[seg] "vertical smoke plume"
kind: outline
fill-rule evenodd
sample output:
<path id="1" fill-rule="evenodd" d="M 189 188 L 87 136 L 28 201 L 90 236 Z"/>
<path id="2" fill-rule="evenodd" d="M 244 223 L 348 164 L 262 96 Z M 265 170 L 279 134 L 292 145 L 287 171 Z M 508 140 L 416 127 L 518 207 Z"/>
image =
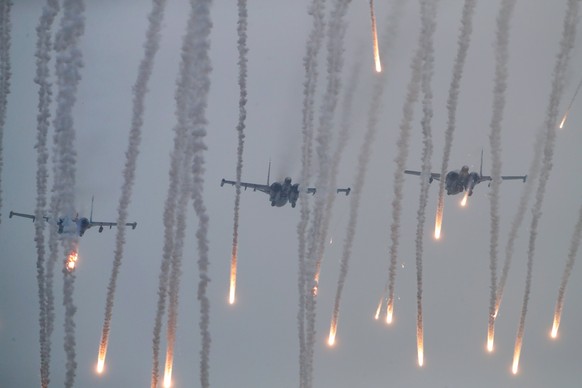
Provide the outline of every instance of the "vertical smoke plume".
<path id="1" fill-rule="evenodd" d="M 445 177 L 447 172 L 453 140 L 456 123 L 456 114 L 460 90 L 460 85 L 468 51 L 473 27 L 472 22 L 476 0 L 465 0 L 459 32 L 458 41 L 458 48 L 453 67 L 452 77 L 447 102 L 447 127 L 445 133 L 445 140 L 443 152 L 443 157 L 441 165 L 441 177 Z M 438 199 L 435 226 L 435 237 L 439 239 L 444 207 L 444 195 L 445 179 L 440 179 L 439 184 Z"/>
<path id="2" fill-rule="evenodd" d="M 126 154 L 126 161 L 123 173 L 124 181 L 118 207 L 116 242 L 113 265 L 107 292 L 105 312 L 99 351 L 98 370 L 102 370 L 106 355 L 115 294 L 116 284 L 122 260 L 125 241 L 125 226 L 128 216 L 128 209 L 131 198 L 135 175 L 136 165 L 141 139 L 141 129 L 143 124 L 144 104 L 148 81 L 151 75 L 155 56 L 159 47 L 161 22 L 163 18 L 166 0 L 154 0 L 152 10 L 148 17 L 149 22 L 144 49 L 144 56 L 139 66 L 137 79 L 133 89 L 133 106 L 131 126 L 129 134 L 128 147 Z"/>
<path id="3" fill-rule="evenodd" d="M 238 80 L 240 92 L 239 101 L 239 120 L 236 129 L 238 133 L 237 159 L 236 170 L 236 191 L 234 209 L 234 217 L 233 238 L 231 258 L 231 265 L 229 301 L 231 305 L 235 302 L 238 246 L 238 235 L 241 187 L 240 186 L 243 164 L 244 139 L 245 137 L 244 131 L 245 127 L 246 114 L 247 90 L 246 84 L 247 76 L 247 54 L 248 50 L 247 45 L 247 34 L 248 16 L 246 0 L 238 0 L 238 25 L 237 29 L 238 37 L 237 45 L 239 56 L 238 64 L 239 66 L 239 78 Z"/>
<path id="4" fill-rule="evenodd" d="M 46 258 L 44 232 L 45 228 L 45 209 L 47 205 L 48 151 L 47 145 L 48 131 L 50 124 L 50 107 L 52 96 L 52 88 L 49 79 L 49 67 L 51 47 L 51 28 L 58 10 L 58 0 L 48 0 L 43 10 L 37 27 L 36 62 L 36 74 L 35 81 L 39 86 L 39 94 L 37 121 L 37 141 L 35 146 L 37 154 L 36 188 L 37 192 L 35 214 L 36 219 L 35 226 L 35 242 L 37 253 L 37 277 L 39 306 L 39 320 L 40 364 L 41 388 L 47 388 L 50 381 L 49 375 L 50 369 L 50 340 L 47 328 L 48 312 L 47 299 Z"/>
<path id="5" fill-rule="evenodd" d="M 10 62 L 10 56 L 11 34 L 10 36 L 11 25 L 10 16 L 12 4 L 13 3 L 9 0 L 1 2 L 0 7 L 0 215 L 2 208 L 2 182 L 3 160 L 3 136 L 6 114 L 8 93 L 10 93 L 10 79 L 11 75 Z"/>
<path id="6" fill-rule="evenodd" d="M 303 61 L 305 73 L 302 115 L 302 133 L 303 137 L 302 152 L 301 184 L 307 185 L 311 176 L 311 160 L 312 154 L 311 143 L 313 136 L 314 97 L 318 77 L 317 60 L 324 34 L 324 14 L 325 0 L 313 0 L 308 10 L 309 14 L 313 16 L 313 26 L 307 41 L 306 52 Z M 306 266 L 305 258 L 307 249 L 306 235 L 310 212 L 305 194 L 299 194 L 300 210 L 300 220 L 297 227 L 299 245 L 298 250 L 299 255 L 298 272 L 299 303 L 298 318 L 299 348 L 300 386 L 305 387 L 307 383 L 307 374 L 305 358 L 305 308 L 308 289 L 311 284 Z"/>
<path id="7" fill-rule="evenodd" d="M 530 227 L 530 235 L 528 247 L 527 272 L 525 288 L 522 308 L 515 346 L 517 355 L 514 359 L 515 366 L 519 357 L 518 347 L 521 348 L 523 337 L 533 271 L 533 260 L 537 235 L 537 230 L 542 213 L 542 207 L 547 183 L 551 172 L 556 132 L 556 122 L 560 100 L 562 96 L 566 72 L 570 57 L 571 50 L 574 44 L 578 19 L 579 0 L 569 0 L 564 22 L 564 28 L 559 51 L 554 69 L 550 96 L 544 124 L 545 131 L 545 139 L 543 153 L 541 157 L 541 167 L 538 186 L 532 212 L 533 216 Z"/>
<path id="8" fill-rule="evenodd" d="M 340 78 L 344 62 L 343 58 L 344 40 L 346 25 L 344 18 L 351 0 L 337 0 L 334 4 L 330 14 L 330 20 L 327 33 L 327 83 L 320 110 L 319 126 L 316 138 L 316 146 L 318 166 L 317 187 L 321 194 L 316 197 L 312 221 L 309 233 L 307 256 L 306 255 L 307 279 L 308 284 L 315 284 L 306 291 L 306 327 L 305 331 L 306 371 L 305 383 L 308 387 L 312 386 L 313 374 L 313 364 L 315 340 L 316 302 L 316 293 L 312 291 L 317 285 L 322 258 L 324 253 L 325 239 L 330 218 L 329 213 L 331 209 L 335 195 L 330 185 L 330 169 L 329 146 L 331 142 L 333 121 L 341 86 Z"/>
<path id="9" fill-rule="evenodd" d="M 489 136 L 491 151 L 492 168 L 491 173 L 491 190 L 489 194 L 490 204 L 490 216 L 491 220 L 490 229 L 490 300 L 488 320 L 488 334 L 487 347 L 489 351 L 493 351 L 494 329 L 497 292 L 497 255 L 499 235 L 499 196 L 502 164 L 501 159 L 501 126 L 505 105 L 505 93 L 507 86 L 507 66 L 509 58 L 509 29 L 511 19 L 516 0 L 504 0 L 501 5 L 497 19 L 497 28 L 495 48 L 496 61 L 494 87 L 492 116 L 490 126 L 491 130 Z"/>
<path id="10" fill-rule="evenodd" d="M 527 180 L 523 187 L 517 211 L 512 222 L 505 249 L 505 259 L 500 278 L 496 291 L 495 319 L 497 316 L 502 298 L 504 289 L 511 266 L 514 251 L 514 247 L 517 234 L 525 216 L 527 208 L 531 199 L 539 173 L 540 165 L 541 161 L 539 157 L 534 157 L 532 160 L 528 170 Z M 538 155 L 542 152 L 543 140 L 543 127 L 540 127 L 535 139 L 533 155 Z"/>
<path id="11" fill-rule="evenodd" d="M 60 214 L 72 220 L 74 213 L 74 200 L 76 161 L 76 154 L 74 146 L 75 132 L 73 125 L 73 119 L 72 110 L 76 100 L 77 87 L 81 77 L 80 72 L 82 65 L 82 55 L 78 46 L 79 40 L 84 31 L 84 4 L 82 0 L 64 0 L 63 5 L 63 14 L 59 30 L 55 39 L 56 61 L 56 73 L 58 88 L 57 105 L 54 123 L 55 164 L 54 169 L 54 197 L 52 213 L 55 218 Z M 76 371 L 75 332 L 74 315 L 76 311 L 73 298 L 75 275 L 63 267 L 63 303 L 65 307 L 64 330 L 65 328 L 64 347 L 66 358 L 66 364 L 65 387 L 73 387 Z M 66 257 L 77 250 L 77 242 L 78 236 L 74 234 L 62 234 L 62 243 Z"/>
<path id="12" fill-rule="evenodd" d="M 428 197 L 428 192 L 429 182 L 426 178 L 430 176 L 432 150 L 431 119 L 433 114 L 432 107 L 432 90 L 430 85 L 434 69 L 434 53 L 432 37 L 436 28 L 436 5 L 429 0 L 421 0 L 421 13 L 422 27 L 419 40 L 422 51 L 421 88 L 423 95 L 422 103 L 423 109 L 423 117 L 421 121 L 423 136 L 422 168 L 420 189 L 419 206 L 417 214 L 416 247 L 417 289 L 417 336 L 418 362 L 421 367 L 423 364 L 423 325 L 422 302 L 422 268 L 423 246 L 423 234 L 425 221 L 426 217 L 425 213 Z"/>
<path id="13" fill-rule="evenodd" d="M 421 76 L 422 52 L 422 47 L 419 39 L 419 44 L 410 64 L 411 72 L 411 77 L 407 87 L 407 93 L 403 107 L 403 116 L 400 125 L 399 137 L 397 143 L 397 155 L 395 160 L 396 166 L 394 173 L 394 197 L 391 204 L 392 210 L 392 220 L 390 230 L 391 245 L 390 248 L 390 255 L 389 276 L 383 294 L 384 296 L 388 291 L 387 304 L 387 321 L 391 323 L 393 309 L 397 259 L 398 255 L 400 226 L 401 220 L 404 177 L 404 170 L 409 151 L 409 143 L 414 112 L 413 108 L 418 98 Z M 392 15 L 399 15 L 399 12 Z"/>
<path id="14" fill-rule="evenodd" d="M 560 323 L 563 307 L 565 292 L 568 281 L 575 264 L 576 257 L 582 236 L 582 208 L 581 206 L 579 213 L 578 221 L 575 227 L 572 238 L 569 250 L 568 257 L 560 285 L 555 309 L 553 325 L 551 334 L 554 339 L 557 335 Z"/>
<path id="15" fill-rule="evenodd" d="M 199 221 L 197 233 L 198 249 L 199 256 L 198 261 L 199 279 L 197 296 L 200 303 L 200 320 L 199 324 L 201 336 L 202 348 L 200 352 L 200 381 L 202 388 L 210 387 L 209 371 L 210 349 L 211 339 L 209 327 L 210 321 L 210 305 L 207 293 L 207 289 L 210 279 L 208 274 L 209 260 L 208 226 L 209 218 L 204 202 L 203 192 L 204 184 L 204 152 L 207 148 L 204 142 L 207 122 L 205 115 L 210 85 L 210 74 L 212 70 L 209 54 L 210 44 L 209 36 L 212 28 L 210 13 L 211 0 L 194 0 L 190 17 L 192 22 L 189 26 L 188 34 L 192 36 L 190 49 L 192 54 L 192 67 L 193 87 L 192 102 L 188 105 L 189 109 L 188 113 L 192 120 L 193 131 L 191 135 L 193 146 L 193 162 L 192 166 L 193 180 L 192 200 L 194 209 Z"/>

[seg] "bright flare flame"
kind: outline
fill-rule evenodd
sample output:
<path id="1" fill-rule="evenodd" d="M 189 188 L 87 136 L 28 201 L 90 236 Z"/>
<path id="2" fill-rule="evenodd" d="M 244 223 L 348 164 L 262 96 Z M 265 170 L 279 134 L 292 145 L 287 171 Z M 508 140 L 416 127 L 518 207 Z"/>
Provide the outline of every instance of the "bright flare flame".
<path id="1" fill-rule="evenodd" d="M 435 239 L 439 240 L 441 236 L 441 232 L 443 213 L 443 204 L 438 203 L 437 210 L 435 220 L 435 230 L 434 235 Z"/>
<path id="2" fill-rule="evenodd" d="M 423 339 L 423 335 L 422 328 L 417 328 L 417 345 L 418 363 L 419 367 L 422 367 L 424 362 L 424 356 Z"/>
<path id="3" fill-rule="evenodd" d="M 387 306 L 386 321 L 387 324 L 391 324 L 393 321 L 393 299 L 391 299 L 388 304 Z"/>
<path id="4" fill-rule="evenodd" d="M 487 348 L 488 352 L 492 352 L 494 348 L 494 328 L 495 327 L 491 326 L 488 331 L 487 346 Z"/>
<path id="5" fill-rule="evenodd" d="M 513 363 L 512 368 L 512 372 L 514 375 L 518 373 L 519 364 L 521 349 L 522 342 L 521 338 L 518 338 L 515 345 Z"/>
<path id="6" fill-rule="evenodd" d="M 375 314 L 374 316 L 375 320 L 378 320 L 380 315 L 381 311 L 382 304 L 384 299 L 382 298 L 379 303 Z"/>
<path id="7" fill-rule="evenodd" d="M 469 194 L 468 191 L 466 191 L 462 200 L 460 204 L 463 208 L 464 207 L 466 206 Z"/>
<path id="8" fill-rule="evenodd" d="M 97 365 L 97 369 L 96 369 L 98 374 L 102 374 L 104 370 L 104 359 L 99 358 L 98 361 Z"/>
<path id="9" fill-rule="evenodd" d="M 229 303 L 231 305 L 235 303 L 236 286 L 237 268 L 237 246 L 233 247 L 233 253 L 231 259 L 230 280 Z"/>
<path id="10" fill-rule="evenodd" d="M 373 45 L 375 65 L 375 69 L 377 73 L 381 73 L 382 69 L 379 52 L 378 38 L 377 35 L 376 20 L 374 11 L 373 0 L 370 0 L 371 18 L 372 23 Z"/>
<path id="11" fill-rule="evenodd" d="M 106 356 L 107 348 L 107 342 L 102 342 L 100 343 L 98 355 L 97 372 L 98 374 L 102 374 L 104 370 L 104 365 Z"/>
<path id="12" fill-rule="evenodd" d="M 75 250 L 73 250 L 69 255 L 67 258 L 66 263 L 66 269 L 70 272 L 74 270 L 76 266 L 76 263 L 78 259 L 78 252 Z"/>
<path id="13" fill-rule="evenodd" d="M 562 129 L 568 116 L 569 112 L 568 110 L 564 115 L 559 126 L 560 129 Z"/>
<path id="14" fill-rule="evenodd" d="M 172 365 L 170 361 L 170 363 L 166 362 L 163 387 L 166 388 L 170 388 L 172 383 L 172 379 L 171 381 L 172 375 Z"/>
<path id="15" fill-rule="evenodd" d="M 551 338 L 556 339 L 558 334 L 558 331 L 560 323 L 560 317 L 559 313 L 556 313 L 554 316 L 553 324 L 551 332 Z"/>
<path id="16" fill-rule="evenodd" d="M 331 347 L 335 345 L 335 340 L 337 329 L 337 322 L 334 322 L 333 319 L 330 328 L 329 336 L 328 341 L 328 345 Z"/>

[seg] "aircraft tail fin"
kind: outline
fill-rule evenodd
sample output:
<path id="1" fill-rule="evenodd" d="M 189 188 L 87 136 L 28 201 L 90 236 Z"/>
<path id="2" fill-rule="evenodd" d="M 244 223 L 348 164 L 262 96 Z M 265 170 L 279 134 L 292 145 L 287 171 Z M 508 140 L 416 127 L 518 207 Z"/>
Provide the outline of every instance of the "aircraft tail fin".
<path id="1" fill-rule="evenodd" d="M 91 208 L 90 217 L 90 221 L 92 224 L 93 205 L 94 207 L 94 196 L 92 196 Z"/>
<path id="2" fill-rule="evenodd" d="M 270 174 L 271 164 L 271 160 L 269 160 L 268 169 L 267 184 L 268 187 L 270 184 Z"/>

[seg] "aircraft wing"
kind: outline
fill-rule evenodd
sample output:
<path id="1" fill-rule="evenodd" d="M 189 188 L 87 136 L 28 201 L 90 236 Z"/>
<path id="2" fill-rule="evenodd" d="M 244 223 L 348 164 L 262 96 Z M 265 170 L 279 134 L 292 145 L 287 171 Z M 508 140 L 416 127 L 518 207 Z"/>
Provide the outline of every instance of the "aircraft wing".
<path id="1" fill-rule="evenodd" d="M 240 182 L 240 186 L 244 188 L 245 190 L 249 188 L 254 190 L 252 191 L 258 191 L 256 190 L 269 194 L 270 192 L 270 186 L 261 184 L 248 183 L 244 182 Z M 236 181 L 233 181 L 222 179 L 221 184 L 222 187 L 225 184 L 229 184 L 235 186 L 236 186 Z"/>
<path id="2" fill-rule="evenodd" d="M 523 175 L 525 176 L 501 176 L 500 178 L 503 180 L 521 180 L 526 183 L 527 175 Z M 491 181 L 493 177 L 489 176 L 482 176 L 480 180 L 483 181 Z"/>
<path id="3" fill-rule="evenodd" d="M 9 215 L 9 218 L 11 218 L 14 216 L 15 216 L 32 219 L 33 222 L 35 222 L 36 218 L 36 216 L 31 214 L 21 213 L 11 211 Z M 49 219 L 49 217 L 45 216 L 43 217 L 47 222 Z"/>
<path id="4" fill-rule="evenodd" d="M 315 194 L 316 192 L 316 188 L 314 188 L 310 187 L 312 188 L 307 188 L 306 192 L 309 194 Z"/>
<path id="5" fill-rule="evenodd" d="M 435 180 L 439 181 L 440 179 L 441 174 L 439 173 L 431 173 L 430 177 L 430 181 Z M 404 173 L 407 174 L 418 176 L 422 175 L 420 171 L 406 170 L 405 170 Z"/>
<path id="6" fill-rule="evenodd" d="M 91 221 L 91 227 L 95 226 L 99 226 L 100 228 L 107 227 L 111 228 L 118 225 L 116 222 L 107 222 L 95 221 Z M 132 222 L 134 223 L 128 223 L 124 224 L 127 226 L 131 226 L 133 230 L 134 229 L 135 229 L 137 225 L 137 222 Z"/>

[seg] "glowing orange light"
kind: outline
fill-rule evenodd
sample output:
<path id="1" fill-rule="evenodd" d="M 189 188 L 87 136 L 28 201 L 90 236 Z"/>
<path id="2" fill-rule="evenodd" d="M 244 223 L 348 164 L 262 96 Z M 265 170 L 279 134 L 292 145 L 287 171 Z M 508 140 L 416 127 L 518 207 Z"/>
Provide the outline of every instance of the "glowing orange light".
<path id="1" fill-rule="evenodd" d="M 562 129 L 564 125 L 568 115 L 569 111 L 567 111 L 564 115 L 559 126 L 560 129 Z"/>
<path id="2" fill-rule="evenodd" d="M 230 277 L 229 305 L 230 303 L 231 305 L 235 303 L 236 285 L 237 269 L 237 246 L 233 247 L 233 252 L 231 260 Z"/>
<path id="3" fill-rule="evenodd" d="M 440 203 L 437 209 L 435 220 L 435 227 L 434 236 L 436 240 L 440 239 L 441 234 L 442 218 L 443 212 Z"/>
<path id="4" fill-rule="evenodd" d="M 521 351 L 522 340 L 519 336 L 516 341 L 514 352 L 514 355 L 512 368 L 512 372 L 514 375 L 518 373 L 520 355 Z"/>
<path id="5" fill-rule="evenodd" d="M 331 327 L 330 325 L 330 330 L 328 340 L 328 345 L 331 347 L 335 345 L 335 340 L 337 329 L 337 321 L 332 320 Z"/>
<path id="6" fill-rule="evenodd" d="M 97 368 L 97 373 L 102 374 L 104 370 L 104 366 L 107 350 L 107 341 L 102 340 L 99 347 L 98 357 Z"/>
<path id="7" fill-rule="evenodd" d="M 560 323 L 560 315 L 557 311 L 556 314 L 554 316 L 553 324 L 551 332 L 551 338 L 556 339 L 558 334 L 558 331 Z"/>
<path id="8" fill-rule="evenodd" d="M 75 250 L 73 250 L 68 256 L 65 264 L 66 268 L 69 272 L 73 271 L 76 267 L 76 263 L 78 259 L 78 252 Z"/>
<path id="9" fill-rule="evenodd" d="M 371 0 L 370 3 L 371 15 L 372 27 L 373 41 L 373 45 L 375 65 L 375 69 L 377 73 L 381 73 L 382 69 L 379 52 L 378 38 L 377 35 L 376 20 L 374 11 L 373 0 Z"/>
<path id="10" fill-rule="evenodd" d="M 374 316 L 375 320 L 378 320 L 380 315 L 382 305 L 383 301 L 383 298 L 382 298 L 379 303 L 375 314 Z"/>
<path id="11" fill-rule="evenodd" d="M 422 328 L 417 328 L 417 346 L 418 364 L 421 368 L 423 366 L 424 360 L 423 338 L 423 333 Z"/>
<path id="12" fill-rule="evenodd" d="M 460 204 L 463 208 L 464 207 L 467 205 L 468 195 L 469 197 L 468 192 L 469 191 L 466 191 L 462 200 Z"/>
<path id="13" fill-rule="evenodd" d="M 488 331 L 487 344 L 487 348 L 488 352 L 492 352 L 494 348 L 494 328 L 491 324 Z"/>
<path id="14" fill-rule="evenodd" d="M 387 306 L 386 318 L 386 322 L 387 324 L 391 324 L 393 321 L 393 299 L 391 298 Z"/>
<path id="15" fill-rule="evenodd" d="M 172 360 L 168 361 L 168 357 L 166 360 L 165 372 L 164 377 L 164 388 L 170 388 L 172 384 Z"/>

